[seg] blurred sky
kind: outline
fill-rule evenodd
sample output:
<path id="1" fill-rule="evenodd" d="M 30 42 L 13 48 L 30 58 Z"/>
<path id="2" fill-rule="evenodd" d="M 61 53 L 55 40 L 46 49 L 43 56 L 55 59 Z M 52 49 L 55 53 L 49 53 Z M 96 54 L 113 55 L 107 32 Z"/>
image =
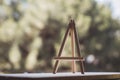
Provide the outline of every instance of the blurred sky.
<path id="1" fill-rule="evenodd" d="M 112 11 L 112 14 L 114 18 L 119 18 L 120 20 L 120 0 L 95 0 L 99 3 L 102 3 L 106 5 L 111 7 Z"/>

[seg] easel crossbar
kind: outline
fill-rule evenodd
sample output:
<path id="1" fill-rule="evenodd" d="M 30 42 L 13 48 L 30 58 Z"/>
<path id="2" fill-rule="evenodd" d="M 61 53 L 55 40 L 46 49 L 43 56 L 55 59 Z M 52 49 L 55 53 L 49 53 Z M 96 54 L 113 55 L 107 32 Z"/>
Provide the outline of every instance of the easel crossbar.
<path id="1" fill-rule="evenodd" d="M 53 59 L 57 60 L 61 60 L 72 61 L 84 61 L 84 59 L 80 57 L 56 57 Z"/>

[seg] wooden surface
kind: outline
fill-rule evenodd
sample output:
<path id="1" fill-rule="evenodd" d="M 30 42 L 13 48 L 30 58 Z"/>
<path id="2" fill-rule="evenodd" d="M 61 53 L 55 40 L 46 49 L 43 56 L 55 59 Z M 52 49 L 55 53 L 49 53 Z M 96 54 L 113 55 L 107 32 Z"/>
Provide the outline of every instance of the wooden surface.
<path id="1" fill-rule="evenodd" d="M 30 73 L 16 74 L 0 74 L 0 80 L 99 80 L 114 79 L 120 79 L 120 73 L 114 72 L 85 72 L 85 74 L 77 73 L 73 74 L 72 72 L 70 73 L 55 73 L 57 74 L 49 73 Z"/>

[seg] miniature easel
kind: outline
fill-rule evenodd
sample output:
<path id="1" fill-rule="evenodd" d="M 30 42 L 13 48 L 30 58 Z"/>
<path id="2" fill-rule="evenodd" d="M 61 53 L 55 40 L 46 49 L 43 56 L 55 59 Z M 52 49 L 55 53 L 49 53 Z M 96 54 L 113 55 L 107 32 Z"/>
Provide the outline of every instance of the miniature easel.
<path id="1" fill-rule="evenodd" d="M 58 55 L 59 56 L 54 59 L 56 60 L 53 72 L 55 74 L 57 72 L 58 68 L 59 60 L 68 60 L 72 61 L 72 72 L 75 73 L 75 61 L 80 61 L 80 65 L 81 73 L 84 74 L 84 66 L 83 61 L 84 61 L 83 57 L 81 57 L 80 53 L 80 49 L 78 37 L 77 32 L 75 27 L 75 23 L 74 20 L 70 20 L 67 30 L 63 39 L 63 41 L 60 48 Z M 71 38 L 71 43 L 72 53 L 72 57 L 61 57 L 61 55 L 66 39 L 68 34 L 70 34 Z M 76 43 L 77 53 L 78 53 L 78 57 L 75 57 L 75 44 L 73 43 Z"/>

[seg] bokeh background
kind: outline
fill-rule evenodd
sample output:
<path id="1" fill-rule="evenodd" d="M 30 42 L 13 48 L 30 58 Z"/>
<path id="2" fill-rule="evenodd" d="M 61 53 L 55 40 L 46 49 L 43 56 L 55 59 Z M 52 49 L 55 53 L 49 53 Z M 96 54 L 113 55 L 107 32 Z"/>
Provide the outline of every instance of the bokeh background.
<path id="1" fill-rule="evenodd" d="M 114 0 L 0 0 L 0 73 L 17 73 L 32 72 L 30 73 L 52 72 L 55 60 L 54 62 L 53 58 L 58 55 L 57 54 L 69 21 L 69 16 L 70 16 L 74 19 L 76 23 L 76 27 L 78 32 L 82 55 L 86 59 L 85 63 L 85 67 L 86 71 L 94 71 L 98 72 L 105 71 L 114 71 L 119 72 L 120 70 L 120 14 L 114 12 L 120 12 L 119 8 L 114 6 L 119 3 L 120 3 L 120 1 L 116 0 L 117 2 L 113 4 Z M 61 63 L 58 71 L 71 71 L 71 62 L 64 62 L 66 61 L 62 62 Z M 63 51 L 62 56 L 71 56 L 71 52 L 70 41 L 69 36 L 68 39 L 66 43 L 65 48 Z M 80 70 L 78 64 L 77 63 L 77 68 L 79 72 Z"/>

